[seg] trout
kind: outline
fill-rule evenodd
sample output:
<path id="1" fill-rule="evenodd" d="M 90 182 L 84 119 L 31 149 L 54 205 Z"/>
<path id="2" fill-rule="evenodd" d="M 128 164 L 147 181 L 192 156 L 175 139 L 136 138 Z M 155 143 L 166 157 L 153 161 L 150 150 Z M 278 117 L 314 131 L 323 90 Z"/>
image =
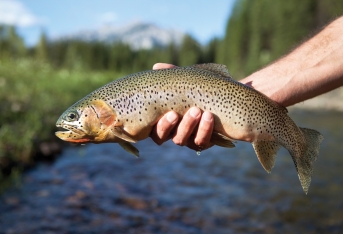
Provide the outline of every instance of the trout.
<path id="1" fill-rule="evenodd" d="M 61 115 L 55 126 L 66 129 L 56 132 L 57 137 L 66 141 L 80 144 L 114 142 L 118 143 L 126 150 L 132 154 L 138 156 L 140 152 L 131 144 L 149 137 L 153 127 L 164 114 L 172 110 L 183 116 L 190 107 L 195 106 L 204 111 L 210 111 L 214 116 L 214 127 L 211 142 L 216 145 L 229 148 L 234 147 L 235 140 L 244 138 L 251 142 L 261 164 L 269 174 L 274 166 L 277 150 L 282 146 L 288 150 L 294 162 L 303 190 L 307 194 L 313 170 L 313 163 L 317 158 L 322 137 L 320 133 L 314 130 L 298 127 L 288 115 L 286 109 L 254 89 L 232 79 L 225 65 L 215 64 L 200 64 L 187 67 L 178 67 L 169 69 L 153 70 L 135 73 L 114 81 L 94 91 L 74 104 Z"/>

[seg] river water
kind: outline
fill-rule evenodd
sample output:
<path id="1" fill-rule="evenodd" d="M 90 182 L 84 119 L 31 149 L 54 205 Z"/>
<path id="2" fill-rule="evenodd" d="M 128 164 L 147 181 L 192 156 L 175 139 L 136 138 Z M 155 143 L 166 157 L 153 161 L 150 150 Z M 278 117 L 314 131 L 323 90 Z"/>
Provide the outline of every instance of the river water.
<path id="1" fill-rule="evenodd" d="M 303 111 L 294 111 L 289 115 L 301 126 L 315 129 L 321 132 L 324 136 L 319 158 L 315 163 L 312 181 L 308 195 L 303 192 L 290 156 L 286 150 L 280 150 L 277 157 L 276 164 L 271 174 L 267 174 L 259 163 L 250 143 L 237 142 L 237 148 L 231 149 L 214 147 L 203 152 L 198 156 L 195 152 L 168 142 L 159 147 L 149 139 L 138 143 L 136 148 L 140 149 L 141 158 L 137 159 L 125 152 L 116 144 L 91 145 L 67 148 L 53 164 L 41 164 L 24 174 L 21 185 L 10 189 L 0 196 L 0 233 L 231 233 L 343 233 L 343 151 L 342 147 L 343 133 L 343 114 L 338 112 L 329 112 L 323 113 Z"/>

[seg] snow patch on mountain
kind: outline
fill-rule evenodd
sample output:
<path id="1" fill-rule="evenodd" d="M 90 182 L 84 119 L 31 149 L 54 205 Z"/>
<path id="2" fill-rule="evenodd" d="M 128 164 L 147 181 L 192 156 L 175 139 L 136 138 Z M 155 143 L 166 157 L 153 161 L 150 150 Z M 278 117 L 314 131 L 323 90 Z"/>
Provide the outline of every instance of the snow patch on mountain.
<path id="1" fill-rule="evenodd" d="M 149 23 L 135 22 L 122 26 L 118 27 L 111 25 L 105 25 L 97 29 L 79 31 L 79 32 L 63 36 L 57 39 L 64 40 L 75 39 L 87 41 L 96 41 L 108 43 L 119 42 L 125 43 L 130 45 L 134 49 L 150 49 L 156 47 L 164 47 L 171 43 L 178 45 L 180 44 L 185 34 L 182 31 L 174 29 L 164 29 L 153 24 Z"/>

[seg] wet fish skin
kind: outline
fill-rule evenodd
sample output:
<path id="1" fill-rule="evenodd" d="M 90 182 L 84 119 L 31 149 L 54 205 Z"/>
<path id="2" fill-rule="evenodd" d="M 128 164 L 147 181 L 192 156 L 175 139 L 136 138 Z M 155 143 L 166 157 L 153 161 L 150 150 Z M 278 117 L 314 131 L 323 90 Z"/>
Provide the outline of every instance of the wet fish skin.
<path id="1" fill-rule="evenodd" d="M 232 79 L 224 65 L 214 64 L 202 64 L 186 67 L 146 71 L 133 74 L 112 82 L 94 91 L 73 105 L 63 113 L 55 125 L 70 130 L 56 132 L 57 136 L 66 141 L 77 143 L 94 143 L 117 142 L 128 151 L 137 156 L 139 151 L 131 144 L 148 137 L 153 127 L 162 116 L 170 110 L 174 110 L 182 117 L 191 106 L 196 106 L 203 110 L 211 111 L 214 115 L 214 133 L 211 139 L 212 143 L 229 148 L 234 146 L 233 141 L 240 140 L 251 142 L 260 162 L 266 171 L 270 172 L 274 165 L 277 151 L 281 146 L 285 147 L 290 153 L 294 161 L 303 190 L 307 193 L 310 184 L 313 169 L 312 164 L 318 156 L 320 144 L 323 138 L 319 132 L 309 129 L 299 128 L 287 114 L 287 110 L 257 91 Z"/>

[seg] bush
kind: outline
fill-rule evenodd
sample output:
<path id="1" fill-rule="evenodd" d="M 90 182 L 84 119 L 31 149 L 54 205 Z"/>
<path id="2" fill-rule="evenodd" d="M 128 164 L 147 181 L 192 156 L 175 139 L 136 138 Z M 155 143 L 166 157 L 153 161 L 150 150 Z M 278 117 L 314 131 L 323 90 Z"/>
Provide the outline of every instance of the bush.
<path id="1" fill-rule="evenodd" d="M 0 179 L 4 178 L 4 170 L 10 167 L 12 172 L 16 174 L 25 165 L 32 163 L 32 159 L 35 151 L 35 143 L 44 141 L 55 138 L 54 133 L 56 129 L 55 124 L 58 117 L 71 105 L 90 92 L 103 85 L 121 76 L 120 74 L 108 71 L 104 72 L 93 72 L 77 70 L 70 71 L 62 69 L 56 70 L 46 63 L 35 60 L 21 59 L 11 60 L 2 59 L 0 62 L 0 167 L 1 170 Z"/>

